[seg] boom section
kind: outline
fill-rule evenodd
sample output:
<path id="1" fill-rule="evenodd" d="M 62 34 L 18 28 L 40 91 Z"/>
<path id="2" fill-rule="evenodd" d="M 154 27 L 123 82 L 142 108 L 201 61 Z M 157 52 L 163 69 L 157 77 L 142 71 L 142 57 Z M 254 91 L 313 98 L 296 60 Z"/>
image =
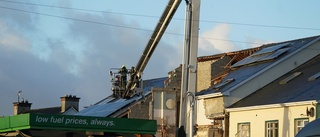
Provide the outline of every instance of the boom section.
<path id="1" fill-rule="evenodd" d="M 166 29 L 175 13 L 179 6 L 181 2 L 181 0 L 169 0 L 169 1 L 157 24 L 154 31 L 149 40 L 135 68 L 135 72 L 131 75 L 130 79 L 127 84 L 125 92 L 122 97 L 125 98 L 131 97 L 134 92 L 137 83 L 140 79 L 142 74 L 152 55 L 154 51 L 162 37 Z"/>

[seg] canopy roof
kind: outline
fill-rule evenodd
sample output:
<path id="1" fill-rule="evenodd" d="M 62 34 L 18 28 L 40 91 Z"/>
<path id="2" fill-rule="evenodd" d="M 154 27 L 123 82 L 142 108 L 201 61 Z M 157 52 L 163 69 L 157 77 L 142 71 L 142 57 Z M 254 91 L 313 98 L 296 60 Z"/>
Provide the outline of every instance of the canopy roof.
<path id="1" fill-rule="evenodd" d="M 21 131 L 26 131 L 31 134 L 41 131 L 45 132 L 48 131 L 55 131 L 51 133 L 59 133 L 59 131 L 75 133 L 80 134 L 97 133 L 101 134 L 106 133 L 143 134 L 155 134 L 157 128 L 155 120 L 134 119 L 118 118 L 94 117 L 83 116 L 65 115 L 58 115 L 36 114 L 20 114 L 22 115 L 8 116 L 0 118 L 0 134 L 3 133 Z"/>

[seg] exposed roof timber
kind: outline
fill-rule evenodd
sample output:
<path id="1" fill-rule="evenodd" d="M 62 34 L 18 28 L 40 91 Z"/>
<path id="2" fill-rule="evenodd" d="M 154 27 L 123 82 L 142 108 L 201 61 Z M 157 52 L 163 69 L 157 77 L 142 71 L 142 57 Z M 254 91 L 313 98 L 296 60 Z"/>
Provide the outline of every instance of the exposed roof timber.
<path id="1" fill-rule="evenodd" d="M 243 50 L 230 52 L 224 53 L 208 56 L 204 56 L 198 57 L 198 62 L 202 62 L 211 60 L 215 60 L 219 59 L 224 56 L 230 56 L 228 57 L 232 58 L 237 55 L 238 57 L 234 60 L 238 61 L 241 60 L 249 55 L 250 55 L 259 50 L 262 47 L 255 47 L 257 48 L 252 48 Z"/>
<path id="2" fill-rule="evenodd" d="M 227 65 L 222 68 L 230 68 L 231 64 L 232 66 L 232 61 L 233 63 L 236 59 L 237 61 L 237 57 L 238 59 L 240 55 L 238 54 L 234 55 L 236 56 L 232 56 L 234 57 L 226 64 Z"/>
<path id="3" fill-rule="evenodd" d="M 226 69 L 226 70 L 216 75 L 211 81 L 211 85 L 214 85 L 220 82 L 225 78 L 223 77 L 226 77 L 230 71 L 230 69 Z"/>
<path id="4" fill-rule="evenodd" d="M 199 57 L 197 58 L 198 62 L 202 62 L 211 60 L 215 60 L 219 59 L 227 54 L 225 53 L 221 53 L 223 54 L 218 54 L 209 56 L 205 56 Z"/>

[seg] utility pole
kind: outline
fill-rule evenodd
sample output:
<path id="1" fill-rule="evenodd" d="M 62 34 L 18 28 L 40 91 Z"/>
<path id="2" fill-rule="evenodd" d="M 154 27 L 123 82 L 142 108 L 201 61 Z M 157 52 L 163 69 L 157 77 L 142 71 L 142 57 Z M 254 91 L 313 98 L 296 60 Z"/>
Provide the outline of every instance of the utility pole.
<path id="1" fill-rule="evenodd" d="M 182 77 L 181 87 L 180 110 L 179 129 L 178 136 L 180 137 L 185 136 L 189 137 L 193 137 L 194 127 L 194 121 L 195 117 L 194 108 L 196 104 L 195 99 L 196 88 L 197 66 L 197 60 L 199 29 L 200 4 L 200 0 L 186 0 L 186 7 L 185 34 L 184 48 L 182 64 Z M 182 129 L 186 134 L 181 133 Z"/>

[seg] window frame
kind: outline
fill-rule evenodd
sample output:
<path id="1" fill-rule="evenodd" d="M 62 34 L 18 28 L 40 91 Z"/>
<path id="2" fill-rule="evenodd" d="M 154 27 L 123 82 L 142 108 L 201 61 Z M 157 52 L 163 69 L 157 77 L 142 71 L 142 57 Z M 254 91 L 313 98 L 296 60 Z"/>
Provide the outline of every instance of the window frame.
<path id="1" fill-rule="evenodd" d="M 250 122 L 240 122 L 242 123 L 237 123 L 237 135 L 239 132 L 239 126 L 243 124 L 248 124 L 249 126 L 249 137 L 251 136 L 251 126 Z"/>
<path id="2" fill-rule="evenodd" d="M 270 121 L 265 121 L 265 137 L 269 137 L 268 134 L 268 123 L 277 123 L 277 128 L 276 126 L 277 133 L 276 137 L 279 137 L 279 130 L 280 132 L 279 127 L 280 127 L 279 124 L 279 120 L 268 120 Z"/>
<path id="3" fill-rule="evenodd" d="M 295 135 L 301 130 L 297 131 L 297 127 L 298 129 L 297 125 L 298 127 L 297 122 L 297 121 L 304 120 L 305 120 L 309 123 L 310 122 L 309 118 L 295 118 L 294 121 L 294 133 Z M 302 127 L 302 128 L 306 126 L 306 124 Z"/>

